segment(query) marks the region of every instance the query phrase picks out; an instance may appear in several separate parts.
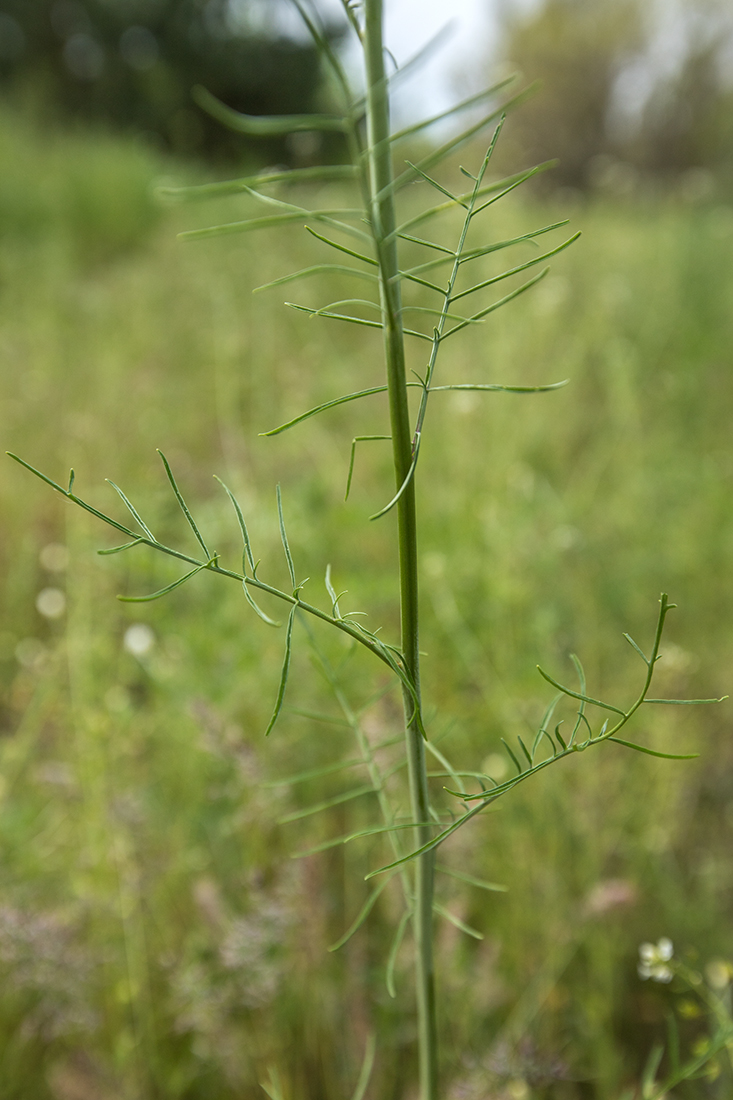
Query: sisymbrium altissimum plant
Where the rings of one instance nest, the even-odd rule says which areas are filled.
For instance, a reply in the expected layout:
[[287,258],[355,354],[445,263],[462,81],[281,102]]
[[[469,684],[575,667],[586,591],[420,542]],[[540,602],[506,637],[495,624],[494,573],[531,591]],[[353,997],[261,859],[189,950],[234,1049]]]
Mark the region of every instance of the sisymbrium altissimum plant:
[[[555,691],[532,742],[505,743],[513,774],[500,781],[478,771],[458,771],[432,741],[421,702],[417,484],[421,451],[431,399],[449,391],[536,393],[559,389],[565,382],[536,386],[509,386],[470,380],[455,385],[441,382],[441,364],[458,335],[531,289],[548,272],[546,262],[576,241],[578,233],[488,278],[471,279],[480,259],[530,243],[567,224],[559,221],[508,239],[491,239],[488,229],[494,205],[547,166],[539,166],[503,179],[491,178],[492,157],[508,109],[518,104],[523,93],[509,95],[509,80],[492,86],[440,114],[394,132],[390,120],[390,88],[405,69],[396,68],[383,43],[383,0],[342,0],[346,18],[363,51],[365,92],[355,94],[315,9],[304,0],[293,0],[322,55],[339,111],[330,114],[254,117],[234,112],[201,88],[195,92],[198,104],[227,125],[249,136],[338,132],[349,152],[348,165],[270,171],[246,178],[177,191],[171,197],[197,199],[237,194],[264,207],[262,215],[183,234],[188,240],[275,227],[305,227],[314,239],[314,264],[268,284],[273,287],[326,275],[343,279],[344,297],[316,308],[293,302],[288,304],[307,316],[370,329],[381,335],[384,383],[339,395],[264,433],[274,437],[338,406],[382,394],[384,401],[384,433],[354,438],[347,477],[347,496],[352,482],[357,443],[373,441],[391,442],[394,480],[372,522],[396,513],[399,572],[383,579],[399,606],[400,636],[391,641],[367,627],[358,612],[345,610],[325,562],[325,606],[306,599],[287,534],[281,486],[276,487],[276,510],[289,581],[284,589],[262,577],[240,503],[222,481],[243,541],[241,567],[225,566],[192,515],[166,457],[161,454],[165,475],[200,549],[195,556],[160,542],[123,490],[113,486],[132,519],[123,522],[91,506],[75,493],[73,470],[65,488],[18,456],[11,456],[58,492],[118,532],[124,541],[99,553],[114,554],[146,547],[182,562],[187,571],[152,595],[119,597],[140,603],[165,596],[204,570],[239,584],[250,608],[267,626],[284,630],[282,671],[267,735],[282,711],[290,669],[296,620],[300,622],[355,740],[366,782],[325,803],[291,815],[292,820],[366,794],[372,795],[380,821],[320,846],[343,844],[365,837],[384,837],[387,859],[368,874],[369,890],[360,912],[334,948],[342,946],[362,925],[387,883],[395,878],[402,890],[402,910],[385,966],[387,989],[395,995],[395,961],[408,930],[413,939],[420,1099],[436,1100],[440,1093],[434,962],[435,915],[454,920],[468,935],[476,934],[435,902],[435,874],[453,874],[488,890],[501,889],[436,862],[437,849],[455,832],[526,779],[576,753],[611,741],[656,756],[668,756],[627,741],[620,733],[642,705],[682,702],[649,697],[670,602],[664,593],[649,654],[626,635],[645,668],[633,702],[621,707],[590,695],[580,661],[573,657],[578,685],[569,687],[540,671]],[[342,634],[384,668],[403,698],[404,728],[395,739],[403,743],[409,813],[403,813],[394,778],[380,764],[338,677],[310,626],[315,620]],[[310,208],[272,193],[316,181],[353,189],[353,204]],[[467,115],[472,121],[412,162],[402,151],[438,122]],[[471,168],[460,167],[449,184],[439,169],[463,145],[473,149],[483,133],[489,136],[485,152]],[[418,213],[401,208],[406,189],[417,181],[436,198]],[[451,246],[436,237],[433,224],[458,214],[458,230]],[[430,779],[439,779],[455,807],[439,811],[431,797]],[[257,602],[263,594],[283,604],[283,622],[275,621]],[[369,1045],[356,1091],[358,1100],[366,1090],[375,1049]],[[573,704],[574,716],[563,734],[555,713],[565,700]],[[293,783],[319,774],[314,769],[287,779]],[[276,1099],[280,1090],[274,1078],[266,1088]],[[353,284],[364,286],[363,297],[351,297]]]

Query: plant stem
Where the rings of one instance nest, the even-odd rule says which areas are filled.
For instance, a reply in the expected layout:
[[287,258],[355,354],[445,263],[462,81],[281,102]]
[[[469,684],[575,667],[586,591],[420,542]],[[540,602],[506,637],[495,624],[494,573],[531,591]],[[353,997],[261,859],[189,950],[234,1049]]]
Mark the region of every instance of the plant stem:
[[[397,248],[390,135],[389,99],[384,64],[382,0],[366,0],[364,45],[366,66],[368,147],[372,227],[379,261],[380,289],[396,488],[400,490],[409,474],[413,450],[408,405]],[[437,1100],[437,1037],[433,951],[433,902],[434,852],[428,852],[416,861],[414,928],[416,951],[416,980],[421,1100]],[[401,644],[405,667],[420,700],[417,540],[414,476],[397,500],[400,586]],[[406,688],[403,692],[412,815],[415,821],[424,822],[431,820],[424,743],[416,719],[416,703]],[[417,828],[418,848],[432,839],[429,825]]]

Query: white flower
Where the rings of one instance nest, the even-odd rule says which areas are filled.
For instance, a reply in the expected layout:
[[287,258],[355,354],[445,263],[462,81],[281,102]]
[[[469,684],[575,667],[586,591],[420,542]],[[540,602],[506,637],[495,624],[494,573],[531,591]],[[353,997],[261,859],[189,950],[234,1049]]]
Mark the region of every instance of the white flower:
[[646,942],[640,945],[639,950],[640,960],[637,968],[639,976],[642,980],[651,979],[663,983],[669,983],[673,977],[673,969],[668,965],[673,955],[673,944],[669,938],[663,937],[655,944]]

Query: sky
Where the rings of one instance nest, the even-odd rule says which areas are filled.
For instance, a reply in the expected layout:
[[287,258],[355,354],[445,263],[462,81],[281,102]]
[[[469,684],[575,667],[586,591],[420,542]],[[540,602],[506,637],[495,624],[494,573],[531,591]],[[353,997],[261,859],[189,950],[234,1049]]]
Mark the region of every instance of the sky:
[[408,60],[437,35],[442,35],[441,45],[420,65],[394,89],[393,108],[396,122],[401,123],[437,113],[482,87],[492,79],[488,62],[497,41],[497,22],[493,0],[385,0],[385,42],[400,64]]
[[444,32],[444,43],[411,78],[407,78],[395,101],[395,112],[432,114],[460,99],[490,80],[488,61],[497,36],[490,0],[394,0],[386,0],[385,40],[398,61],[403,63],[440,32]]

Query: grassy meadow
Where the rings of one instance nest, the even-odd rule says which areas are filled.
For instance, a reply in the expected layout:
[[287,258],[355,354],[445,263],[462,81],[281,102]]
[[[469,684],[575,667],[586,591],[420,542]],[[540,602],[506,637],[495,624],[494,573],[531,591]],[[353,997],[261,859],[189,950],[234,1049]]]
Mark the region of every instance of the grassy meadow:
[[[352,736],[314,654],[325,651],[385,771],[400,727],[400,696],[359,654],[297,624],[285,712],[266,742],[282,659],[283,636],[254,617],[237,584],[205,573],[156,603],[120,604],[115,595],[155,592],[183,571],[145,549],[99,558],[115,536],[7,459],[0,465],[0,1096],[15,1100],[248,1100],[276,1072],[287,1100],[337,1100],[352,1095],[368,1033],[379,1036],[370,1100],[408,1100],[415,1038],[404,1017],[411,981],[409,942],[396,956],[396,1000],[385,989],[385,965],[399,911],[388,887],[361,929],[340,952],[329,952],[366,900],[365,874],[385,860],[379,837],[292,857],[376,820],[369,795],[299,818],[298,812],[365,783],[361,767],[289,785],[285,777],[353,755]],[[546,395],[444,393],[432,397],[417,484],[422,521],[424,691],[431,738],[463,769],[496,768],[502,742],[534,730],[552,694],[535,665],[569,683],[579,653],[592,695],[628,704],[645,671],[622,632],[649,649],[662,590],[675,601],[653,695],[721,696],[733,688],[733,321],[733,205],[662,195],[564,205],[517,194],[496,205],[485,230],[500,240],[568,216],[584,234],[538,286],[447,346],[438,382],[570,382]],[[381,382],[380,335],[284,309],[284,299],[318,305],[362,290],[299,283],[252,296],[253,287],[330,256],[302,229],[182,244],[177,231],[245,216],[243,203],[163,206],[152,199],[153,181],[188,172],[123,139],[42,131],[9,114],[0,118],[0,387],[2,444],[62,483],[74,465],[76,493],[125,520],[108,477],[123,488],[161,539],[196,552],[155,450],[165,451],[200,527],[234,569],[241,553],[236,519],[214,473],[239,495],[264,580],[286,583],[274,495],[279,481],[298,576],[310,576],[306,598],[326,608],[325,567],[371,627],[396,640],[394,520],[366,521],[391,495],[388,443],[360,444],[349,502],[343,501],[352,437],[387,430],[382,396],[342,406],[271,439],[258,435],[322,401]],[[484,936],[478,941],[443,921],[437,938],[446,1100],[621,1100],[681,999],[674,988],[638,980],[638,943],[666,936],[700,969],[733,956],[733,750],[730,702],[707,708],[646,708],[628,737],[667,752],[700,752],[697,761],[661,761],[608,744],[545,772],[470,824],[446,845],[451,866],[508,888],[497,894],[442,876],[440,903]],[[730,1096],[730,1069],[676,1089],[677,1099]],[[682,1041],[693,1046],[706,1032],[690,1006]],[[450,798],[435,779],[436,802],[457,808]],[[519,264],[532,253],[521,245],[508,254]]]

